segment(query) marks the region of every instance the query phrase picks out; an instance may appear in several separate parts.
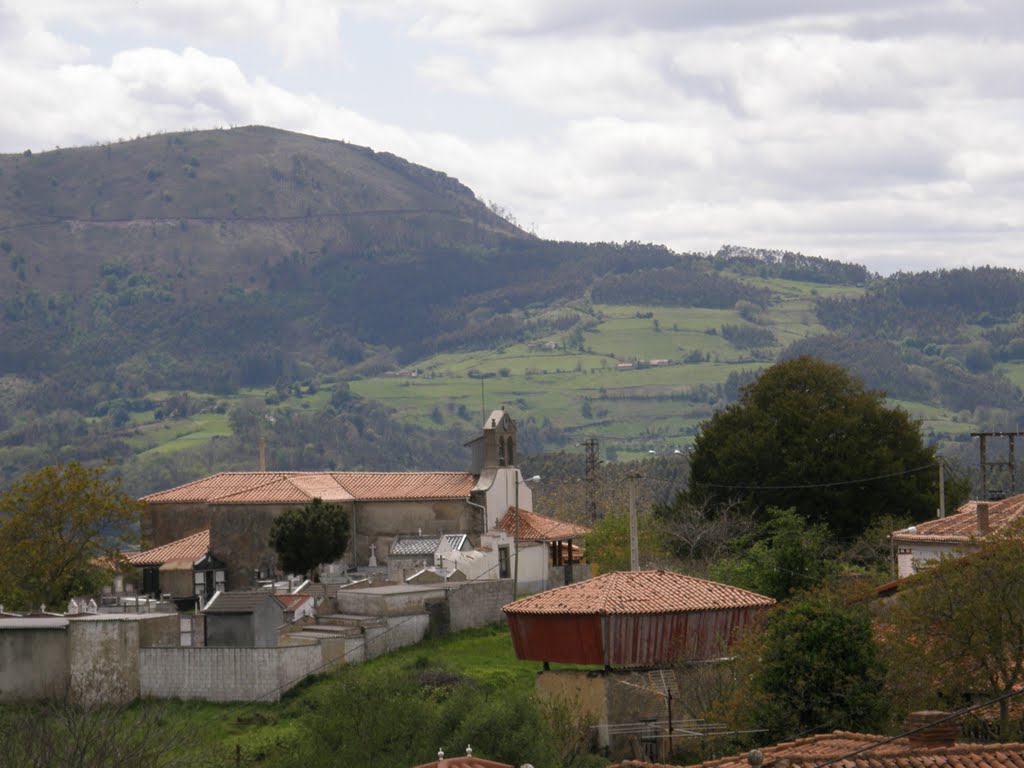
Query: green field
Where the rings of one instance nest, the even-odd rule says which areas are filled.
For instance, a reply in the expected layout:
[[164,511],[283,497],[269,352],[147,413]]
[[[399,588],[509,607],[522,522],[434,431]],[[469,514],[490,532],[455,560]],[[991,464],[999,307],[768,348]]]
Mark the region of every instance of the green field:
[[[434,356],[407,367],[400,376],[375,376],[351,382],[354,392],[392,406],[402,421],[427,427],[466,423],[475,425],[481,414],[502,405],[540,426],[547,424],[584,436],[595,435],[619,458],[634,458],[651,452],[670,452],[691,442],[699,422],[708,418],[721,399],[719,390],[731,373],[753,372],[767,366],[786,344],[823,329],[814,323],[811,289],[805,284],[777,280],[763,281],[781,294],[754,325],[733,309],[704,309],[651,306],[594,305],[582,313],[595,319],[577,342],[558,334],[496,349]],[[772,332],[776,343],[755,351],[738,347],[722,337],[722,326],[760,327]]]

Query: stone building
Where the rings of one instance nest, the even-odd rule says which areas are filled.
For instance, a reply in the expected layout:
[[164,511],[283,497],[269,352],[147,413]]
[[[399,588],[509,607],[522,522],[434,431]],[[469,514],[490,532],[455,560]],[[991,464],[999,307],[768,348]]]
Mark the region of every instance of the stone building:
[[268,542],[273,519],[285,510],[304,507],[315,498],[342,505],[349,511],[351,530],[349,549],[344,558],[347,567],[366,566],[373,555],[379,561],[399,536],[417,533],[438,536],[454,532],[466,532],[474,547],[517,500],[521,509],[532,510],[532,494],[517,468],[516,423],[504,410],[495,410],[487,419],[479,436],[465,445],[471,449],[470,470],[463,472],[305,472],[295,471],[225,472],[144,497],[142,532],[149,546],[156,548],[204,531],[209,530],[209,554],[224,566],[227,590],[246,589],[262,579],[277,575],[276,556]]

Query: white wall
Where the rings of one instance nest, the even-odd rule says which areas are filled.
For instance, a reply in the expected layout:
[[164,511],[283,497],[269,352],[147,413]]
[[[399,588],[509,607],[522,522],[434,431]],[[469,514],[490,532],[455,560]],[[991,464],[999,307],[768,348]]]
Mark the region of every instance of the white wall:
[[897,572],[899,579],[912,575],[928,562],[951,556],[957,557],[963,554],[966,545],[948,542],[910,542],[898,541],[896,545],[897,555]]
[[529,484],[525,483],[518,467],[501,467],[494,470],[496,474],[494,481],[485,493],[487,514],[485,530],[489,530],[495,527],[501,518],[516,501],[516,487],[518,478],[518,508],[533,512],[532,491]]

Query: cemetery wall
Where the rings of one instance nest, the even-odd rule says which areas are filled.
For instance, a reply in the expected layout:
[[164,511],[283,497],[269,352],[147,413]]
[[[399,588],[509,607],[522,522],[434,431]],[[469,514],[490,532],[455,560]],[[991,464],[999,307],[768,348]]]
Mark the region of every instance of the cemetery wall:
[[307,646],[294,646],[274,648],[177,648],[141,649],[139,653],[140,667],[140,692],[143,697],[164,698],[199,699],[210,701],[278,701],[282,694],[307,676],[325,670],[335,652],[329,651],[326,660],[322,644]]

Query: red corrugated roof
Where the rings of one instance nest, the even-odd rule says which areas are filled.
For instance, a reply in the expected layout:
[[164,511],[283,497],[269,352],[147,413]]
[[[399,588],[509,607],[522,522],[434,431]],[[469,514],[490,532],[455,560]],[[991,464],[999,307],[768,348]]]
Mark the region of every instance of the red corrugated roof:
[[[764,768],[783,766],[790,768],[810,768],[827,761],[835,768],[1020,768],[1024,763],[1024,743],[960,744],[940,746],[927,746],[912,744],[909,739],[902,738],[881,746],[874,747],[851,758],[837,760],[842,756],[876,744],[888,737],[865,734],[837,731],[762,748]],[[747,752],[728,757],[705,762],[689,768],[750,768]],[[675,768],[667,765],[628,760],[611,768]]]
[[[894,540],[910,542],[966,542],[977,537],[977,500],[971,500],[960,506],[956,513],[943,518],[930,520],[914,525],[916,531],[912,532],[906,529],[894,532],[892,536]],[[995,531],[1018,520],[1024,512],[1024,494],[1019,494],[996,502],[989,502],[989,531]]]
[[541,614],[648,614],[697,611],[770,606],[776,602],[771,598],[732,586],[662,570],[653,571],[612,572],[575,584],[546,591],[504,606],[505,613]]
[[498,528],[516,538],[528,541],[545,541],[564,540],[582,537],[590,533],[590,529],[576,524],[560,521],[550,517],[520,509],[518,515],[520,532],[516,537],[515,528],[516,512],[514,507],[510,507],[503,517],[497,523]]
[[210,548],[210,530],[206,529],[186,537],[145,551],[122,553],[127,561],[136,566],[145,566],[162,565],[169,562],[180,560],[198,560],[208,553]]
[[225,472],[174,488],[145,496],[142,500],[148,503],[215,503],[219,504],[306,503],[317,497],[330,502],[391,500],[467,499],[477,479],[466,472]]

